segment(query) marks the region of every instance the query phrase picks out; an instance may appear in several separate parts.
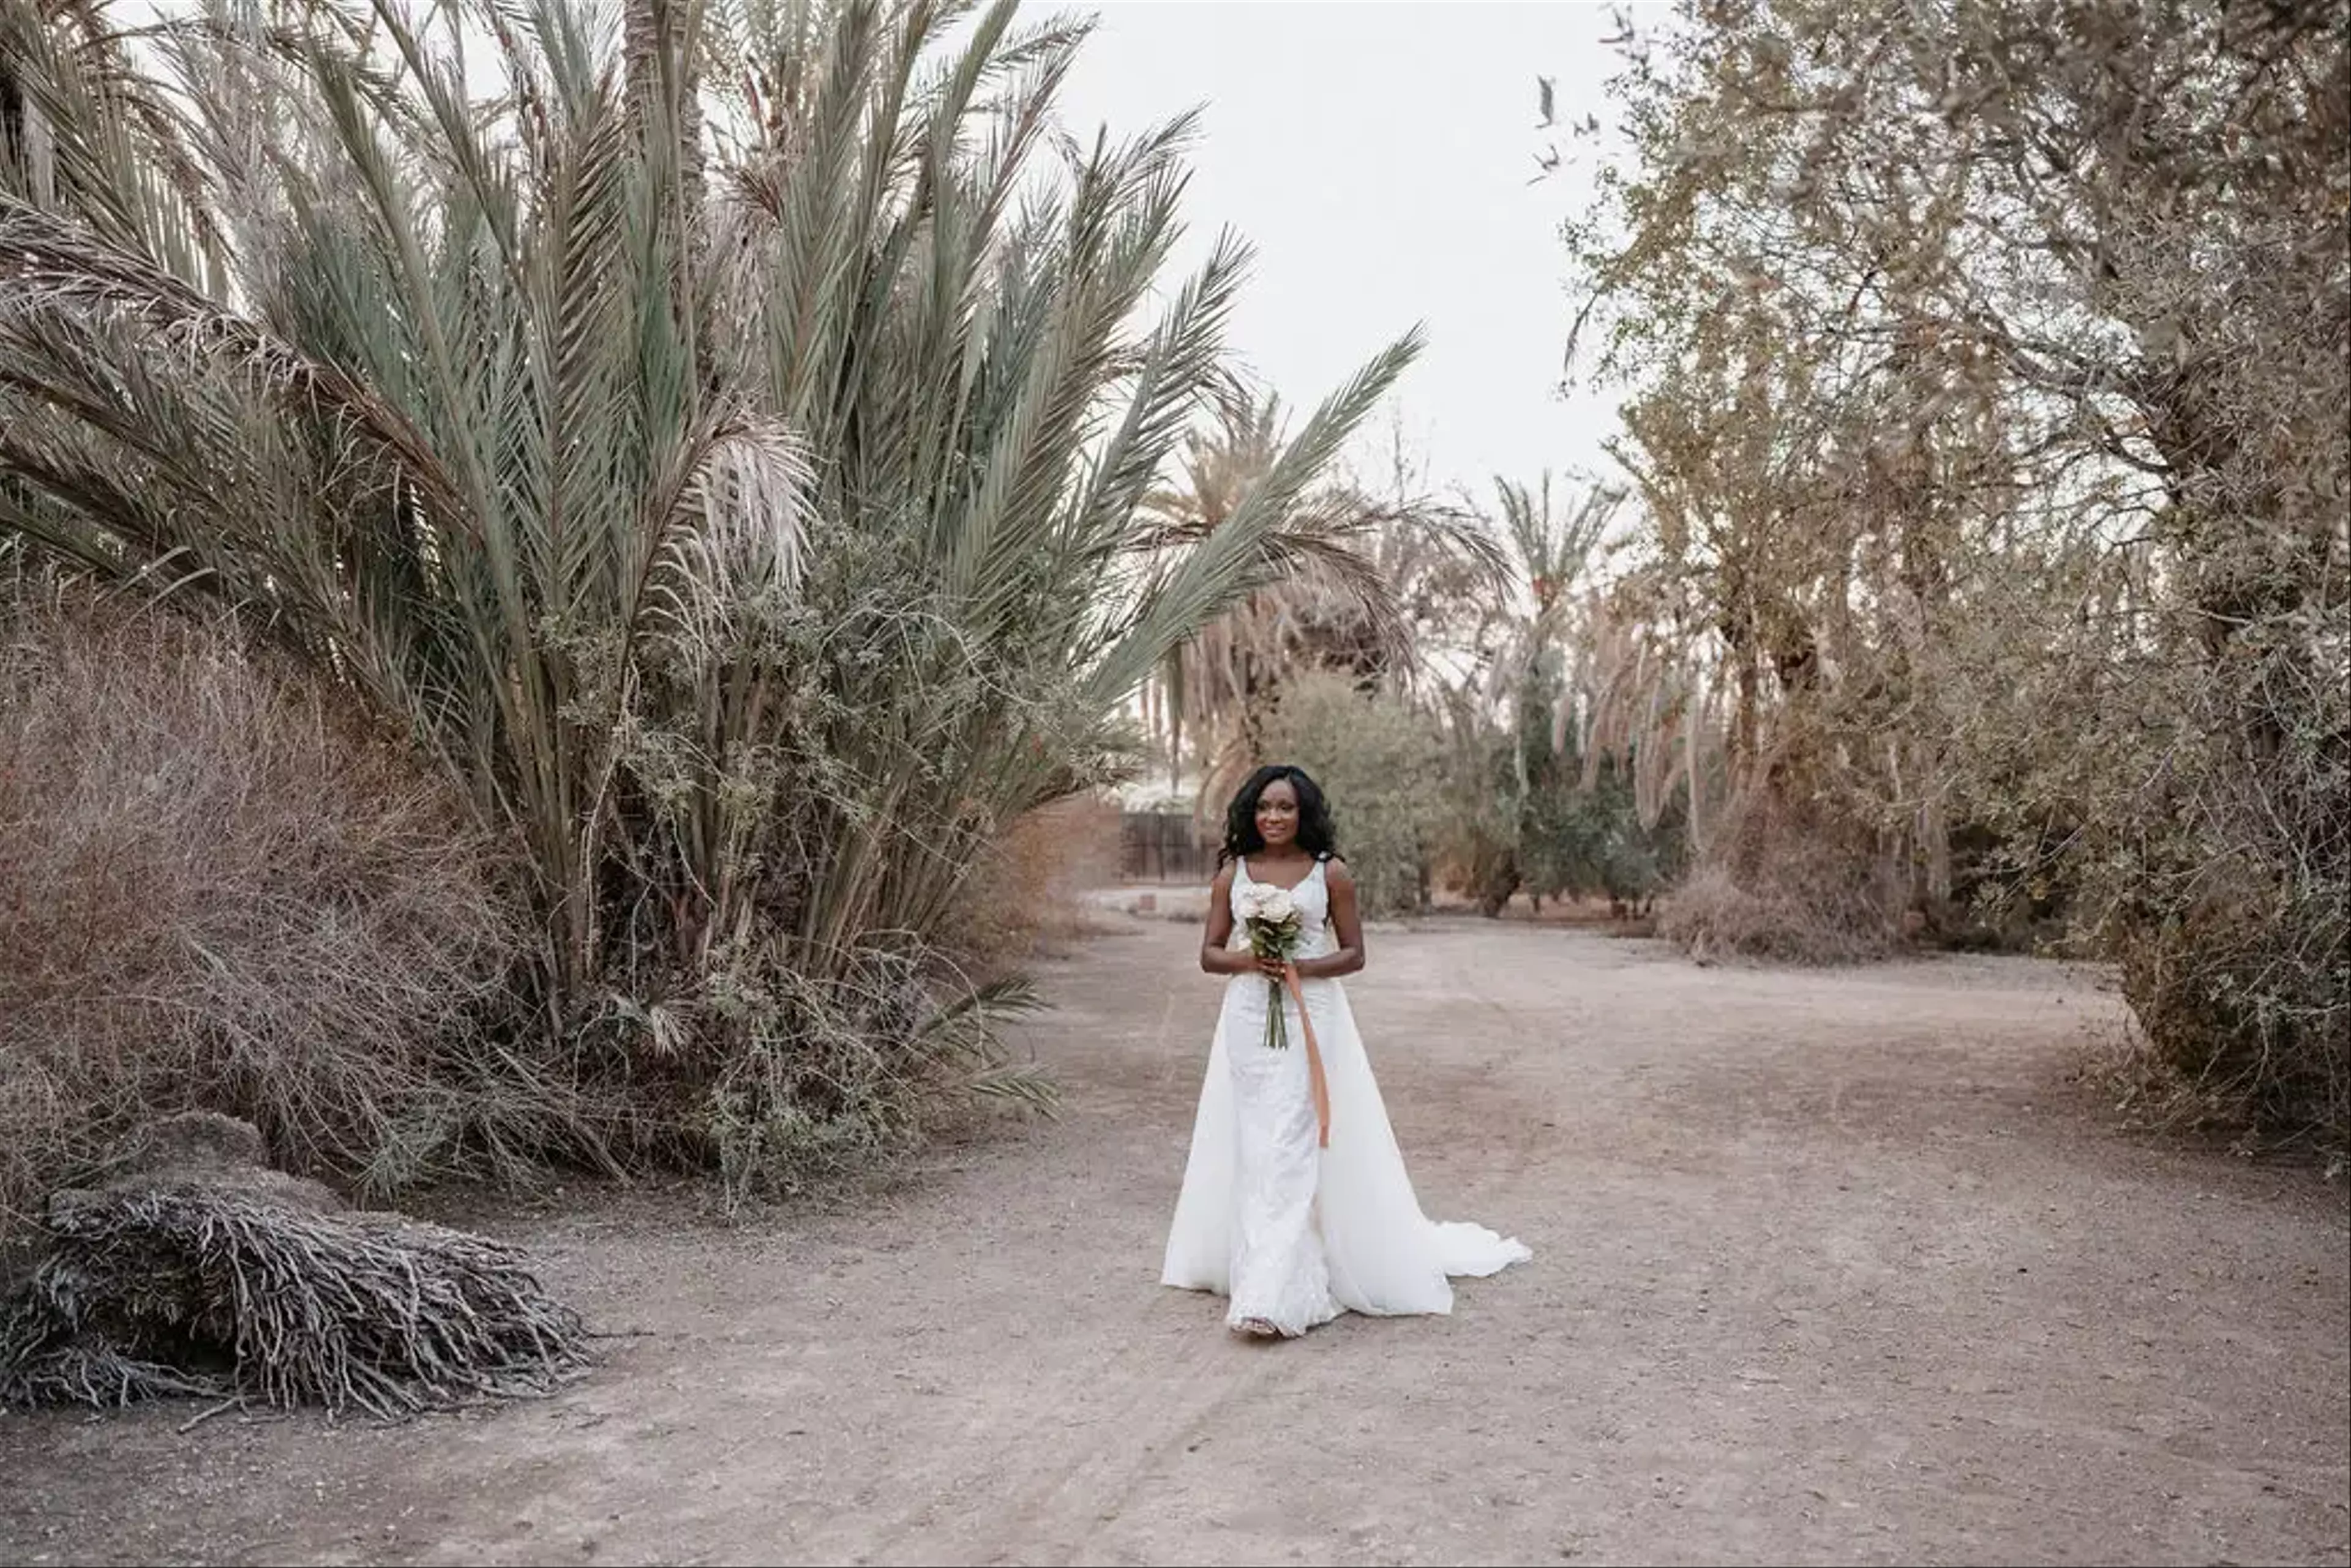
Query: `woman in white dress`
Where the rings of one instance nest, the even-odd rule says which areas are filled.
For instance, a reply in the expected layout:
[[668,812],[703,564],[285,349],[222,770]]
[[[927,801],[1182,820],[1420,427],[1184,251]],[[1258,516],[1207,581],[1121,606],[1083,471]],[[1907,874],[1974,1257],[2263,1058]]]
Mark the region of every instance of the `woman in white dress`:
[[[1260,768],[1233,799],[1200,956],[1203,970],[1228,977],[1198,1107],[1190,1154],[1165,1251],[1163,1284],[1227,1295],[1228,1327],[1252,1338],[1292,1338],[1345,1311],[1386,1315],[1450,1312],[1450,1276],[1488,1275],[1531,1255],[1520,1243],[1473,1224],[1430,1222],[1420,1210],[1340,979],[1364,967],[1364,948],[1352,877],[1334,853],[1334,833],[1322,790],[1296,767]],[[1259,959],[1235,934],[1273,888],[1286,892],[1301,925],[1295,960]],[[1269,1008],[1280,988],[1286,1038],[1269,1039]]]

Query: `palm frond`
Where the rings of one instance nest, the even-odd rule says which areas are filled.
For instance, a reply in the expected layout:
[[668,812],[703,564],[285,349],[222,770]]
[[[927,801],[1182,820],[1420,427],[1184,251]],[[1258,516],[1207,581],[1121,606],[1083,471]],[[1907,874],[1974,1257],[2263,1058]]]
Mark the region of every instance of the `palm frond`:
[[[955,903],[997,835],[1023,810],[1105,776],[1120,705],[1171,653],[1259,591],[1348,612],[1398,640],[1375,568],[1380,517],[1349,514],[1323,494],[1335,455],[1415,352],[1416,334],[1375,359],[1285,443],[1268,403],[1248,437],[1264,461],[1217,499],[1214,528],[1169,528],[1151,509],[1201,414],[1244,406],[1223,341],[1249,252],[1228,235],[1161,308],[1153,290],[1178,238],[1191,115],[1128,137],[1061,138],[1056,100],[1086,24],[1019,25],[1014,6],[898,0],[694,0],[675,7],[590,0],[306,0],[257,19],[226,9],[164,22],[152,36],[169,86],[104,47],[101,0],[0,0],[0,70],[29,76],[42,138],[0,145],[0,529],[125,579],[172,579],[241,606],[464,778],[477,811],[525,850],[546,939],[539,998],[559,1028],[612,1011],[601,998],[727,985],[742,964],[782,965],[809,997],[834,984],[916,1040],[921,1019],[868,973],[952,942]],[[938,1018],[950,1035],[1017,1009],[1034,993],[996,988]],[[983,1053],[977,1083],[1029,1096],[1033,1077]]]

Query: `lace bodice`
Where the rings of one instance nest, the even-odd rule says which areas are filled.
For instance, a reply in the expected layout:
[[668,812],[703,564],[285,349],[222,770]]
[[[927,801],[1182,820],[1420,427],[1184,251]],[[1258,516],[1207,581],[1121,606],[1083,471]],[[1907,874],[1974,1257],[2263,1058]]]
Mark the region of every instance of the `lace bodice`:
[[[1318,860],[1305,878],[1289,891],[1299,913],[1301,928],[1300,956],[1319,956],[1329,951],[1329,895],[1326,876],[1327,860]],[[1235,945],[1246,944],[1241,904],[1243,891],[1249,886],[1280,886],[1259,883],[1250,876],[1245,857],[1236,862],[1230,904],[1235,924]]]

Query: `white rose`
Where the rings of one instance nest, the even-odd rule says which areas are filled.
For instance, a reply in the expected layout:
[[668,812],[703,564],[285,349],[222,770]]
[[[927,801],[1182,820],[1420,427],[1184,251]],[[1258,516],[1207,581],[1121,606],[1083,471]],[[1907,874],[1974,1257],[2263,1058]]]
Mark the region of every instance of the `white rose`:
[[1237,902],[1238,913],[1243,920],[1254,920],[1262,917],[1267,894],[1275,891],[1260,884],[1251,883],[1243,888]]
[[1295,916],[1295,904],[1289,891],[1275,886],[1252,890],[1261,892],[1263,896],[1259,903],[1258,917],[1278,926],[1288,922]]

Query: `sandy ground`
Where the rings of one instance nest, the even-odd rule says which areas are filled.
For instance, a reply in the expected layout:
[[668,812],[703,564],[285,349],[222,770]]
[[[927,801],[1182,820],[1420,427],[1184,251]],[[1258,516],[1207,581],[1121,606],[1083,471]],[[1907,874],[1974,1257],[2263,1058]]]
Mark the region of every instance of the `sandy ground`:
[[2084,1040],[2114,1027],[2118,1005],[2088,977],[2048,964],[1951,957],[1831,976],[1692,967],[1648,942],[1471,920],[1373,936],[1373,969],[1351,988],[1426,1207],[1528,1239],[1535,1262],[1464,1288],[1451,1319],[1342,1322],[1293,1344],[1250,1346],[1223,1334],[1217,1303],[1155,1284],[1216,999],[1180,925],[1137,920],[1042,969],[1060,1008],[1030,1033],[1070,1092],[1067,1115],[938,1148],[917,1178],[860,1207],[725,1228],[645,1196],[503,1214],[485,1223],[535,1247],[559,1288],[620,1339],[596,1376],[555,1399],[394,1427],[225,1415],[181,1434],[191,1409],[0,1418],[0,1561],[424,1563],[816,1562],[1009,1563],[2345,1563],[2350,1556],[2351,1248],[2343,1197],[2307,1169],[2270,1169],[2121,1134],[2075,1073]]

